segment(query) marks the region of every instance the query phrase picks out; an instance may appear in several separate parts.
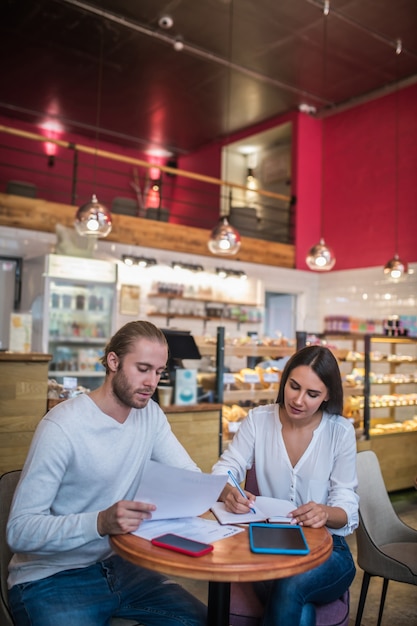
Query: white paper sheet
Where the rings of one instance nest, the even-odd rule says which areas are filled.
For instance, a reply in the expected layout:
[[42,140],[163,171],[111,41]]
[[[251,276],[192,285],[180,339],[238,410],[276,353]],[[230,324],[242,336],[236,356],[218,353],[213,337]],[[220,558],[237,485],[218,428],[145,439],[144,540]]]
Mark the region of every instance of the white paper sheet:
[[166,465],[153,461],[149,461],[146,467],[134,500],[141,502],[149,502],[155,504],[157,508],[152,514],[152,520],[168,519],[199,516],[208,511],[216,501],[227,481],[228,476],[208,474],[186,470]]
[[227,511],[223,502],[216,502],[212,505],[211,510],[221,524],[240,524],[263,521],[291,523],[291,518],[288,517],[288,513],[296,508],[293,502],[264,496],[257,496],[255,502],[255,513],[251,512],[247,514],[236,514]]
[[150,520],[144,521],[134,533],[132,533],[142,538],[150,540],[163,534],[168,533],[173,533],[187,538],[206,543],[211,543],[243,531],[243,528],[230,525],[221,525],[215,520],[209,520],[199,517],[194,517],[190,518],[186,518],[154,521]]

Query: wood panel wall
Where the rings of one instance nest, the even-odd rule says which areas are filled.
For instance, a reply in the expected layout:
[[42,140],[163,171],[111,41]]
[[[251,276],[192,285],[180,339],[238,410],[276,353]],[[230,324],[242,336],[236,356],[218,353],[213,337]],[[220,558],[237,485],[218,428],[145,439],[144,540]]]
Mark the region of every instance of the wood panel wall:
[[[207,247],[210,231],[202,229],[123,215],[113,215],[113,228],[107,240],[118,243],[199,255],[213,257]],[[75,206],[49,202],[44,200],[10,195],[0,193],[0,226],[54,233],[57,223],[72,228],[77,208]],[[241,248],[237,255],[229,259],[278,267],[295,268],[295,249],[293,245],[265,241],[243,236]]]

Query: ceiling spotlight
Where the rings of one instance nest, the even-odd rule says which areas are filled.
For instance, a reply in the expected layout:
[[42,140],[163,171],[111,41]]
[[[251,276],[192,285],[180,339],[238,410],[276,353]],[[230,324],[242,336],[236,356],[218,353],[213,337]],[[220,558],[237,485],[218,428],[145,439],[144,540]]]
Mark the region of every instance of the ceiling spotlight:
[[177,270],[178,269],[186,270],[194,272],[199,272],[204,271],[203,265],[199,264],[192,264],[180,262],[175,261],[177,262],[172,262],[172,268]]
[[224,279],[229,278],[237,278],[241,280],[247,280],[247,275],[244,271],[225,268],[216,268],[216,273],[219,277],[220,278]]
[[157,263],[156,259],[152,258],[144,257],[138,257],[137,260],[137,264],[141,267],[148,267],[155,266]]
[[164,15],[159,18],[158,23],[160,27],[166,30],[167,30],[173,27],[174,21],[172,17],[168,15]]
[[182,51],[184,48],[184,43],[182,38],[178,36],[178,37],[175,38],[173,45],[174,50],[177,51]]
[[123,255],[122,257],[122,261],[128,266],[133,266],[135,262],[135,257],[128,255]]
[[112,225],[111,213],[104,205],[99,202],[95,194],[93,194],[90,202],[83,205],[77,211],[75,219],[75,227],[78,233],[82,236],[102,238],[107,237],[111,231]]
[[317,109],[315,106],[307,104],[308,103],[302,103],[298,106],[298,110],[303,113],[305,113],[310,115],[314,115],[317,113]]
[[157,263],[156,259],[142,256],[126,255],[122,255],[122,261],[128,266],[138,265],[140,267],[150,267],[156,265]]

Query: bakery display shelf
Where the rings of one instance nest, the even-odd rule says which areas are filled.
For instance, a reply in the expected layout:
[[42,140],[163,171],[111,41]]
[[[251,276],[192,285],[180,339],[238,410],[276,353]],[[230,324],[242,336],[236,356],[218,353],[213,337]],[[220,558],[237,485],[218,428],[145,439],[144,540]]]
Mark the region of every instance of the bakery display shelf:
[[[394,408],[417,406],[417,399],[413,396],[416,394],[410,394],[410,396],[404,395],[400,398],[392,399],[386,399],[382,396],[378,398],[369,400],[369,409]],[[363,410],[365,405],[365,398],[362,394],[355,397],[356,402],[355,406],[355,410]]]
[[[417,379],[413,379],[409,378],[411,379],[401,380],[392,379],[373,381],[370,383],[373,387],[385,387],[393,385],[395,386],[406,385],[412,385],[417,383]],[[352,386],[347,383],[343,383],[343,389],[346,394],[355,395],[364,395],[364,384],[359,384],[355,386]]]
[[[417,358],[411,358],[407,356],[397,355],[389,356],[391,355],[384,355],[380,358],[374,357],[373,358],[371,354],[370,359],[370,363],[374,364],[378,364],[385,363],[396,365],[407,364],[417,364]],[[341,356],[339,350],[332,350],[338,360],[348,363],[353,363],[364,362],[365,358],[365,354],[361,353],[361,354],[354,358],[347,357]]]
[[225,404],[243,402],[249,401],[252,402],[268,401],[273,402],[276,400],[278,392],[277,389],[262,389],[264,390],[256,389],[251,390],[249,389],[241,389],[239,390],[231,390],[229,391],[225,390],[223,396],[223,400]]
[[361,395],[363,396],[364,391],[364,387],[363,385],[351,386],[345,383],[341,386],[343,386],[343,390],[344,394],[354,396]]
[[[371,427],[371,410],[379,413],[385,409],[394,423],[404,412],[404,408],[417,406],[417,393],[410,393],[410,387],[407,388],[408,393],[393,393],[397,386],[414,384],[417,389],[417,383],[414,379],[414,374],[409,374],[410,381],[400,380],[394,380],[399,371],[399,367],[404,364],[409,365],[417,362],[417,339],[406,337],[391,337],[376,335],[365,335],[364,342],[364,385],[363,408],[363,421],[365,436],[368,440],[374,436],[380,436]],[[386,368],[388,382],[383,381],[379,383],[373,379],[375,375],[372,369],[373,362],[371,357],[384,346],[384,358],[377,361]],[[391,394],[379,394],[374,392],[378,389],[379,384],[388,384],[391,388]]]
[[86,378],[86,377],[90,378],[101,377],[105,376],[105,371],[104,369],[100,371],[82,369],[84,370],[49,370],[48,374],[50,378],[51,377],[69,377]]
[[[225,357],[252,357],[273,358],[291,356],[295,351],[295,347],[281,346],[275,346],[271,345],[265,346],[249,344],[237,345],[231,345],[225,344],[224,351]],[[215,343],[207,343],[199,341],[197,337],[195,337],[197,345],[202,356],[215,356],[217,348]]]
[[417,398],[404,398],[406,399],[389,401],[379,400],[375,400],[370,402],[370,409],[387,408],[394,408],[412,406],[417,406]]

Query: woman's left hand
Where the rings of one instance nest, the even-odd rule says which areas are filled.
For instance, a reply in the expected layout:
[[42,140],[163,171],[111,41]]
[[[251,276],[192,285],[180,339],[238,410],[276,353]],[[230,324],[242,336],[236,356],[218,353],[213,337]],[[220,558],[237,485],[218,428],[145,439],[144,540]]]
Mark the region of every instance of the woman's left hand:
[[293,522],[302,526],[306,526],[314,528],[319,528],[326,525],[329,516],[328,511],[328,506],[311,501],[290,512]]

